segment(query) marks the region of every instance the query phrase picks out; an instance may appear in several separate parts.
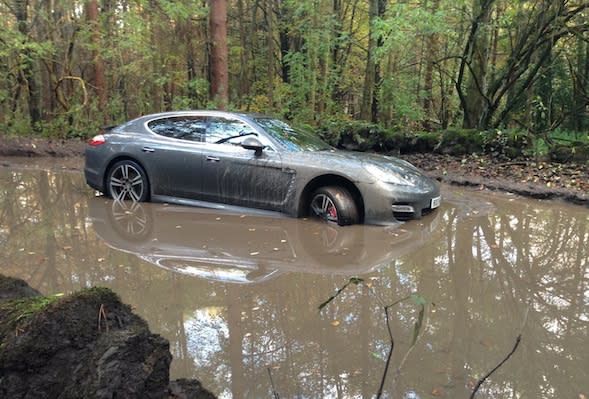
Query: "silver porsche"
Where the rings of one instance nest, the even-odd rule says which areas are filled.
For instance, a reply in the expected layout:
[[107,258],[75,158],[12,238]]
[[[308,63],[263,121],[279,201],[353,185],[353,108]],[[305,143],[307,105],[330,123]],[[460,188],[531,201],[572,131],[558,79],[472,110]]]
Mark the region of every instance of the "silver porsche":
[[381,225],[395,223],[401,220],[417,219],[439,207],[441,200],[439,184],[409,163],[394,157],[335,150],[309,132],[293,128],[284,122],[264,115],[216,111],[181,111],[142,116],[93,137],[86,148],[84,173],[88,186],[117,200],[164,202],[229,210],[253,209],[265,212],[279,212],[295,217],[315,216],[340,225],[364,223]]

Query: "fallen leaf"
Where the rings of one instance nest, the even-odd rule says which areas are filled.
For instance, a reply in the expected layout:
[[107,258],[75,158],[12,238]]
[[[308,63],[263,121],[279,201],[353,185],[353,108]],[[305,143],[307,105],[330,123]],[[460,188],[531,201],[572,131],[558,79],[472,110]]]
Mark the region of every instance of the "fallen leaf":
[[339,326],[340,324],[340,322],[336,320],[335,320],[331,322],[331,325],[335,327]]
[[444,391],[440,388],[434,388],[431,393],[432,396],[436,397],[440,397],[445,396],[445,395]]

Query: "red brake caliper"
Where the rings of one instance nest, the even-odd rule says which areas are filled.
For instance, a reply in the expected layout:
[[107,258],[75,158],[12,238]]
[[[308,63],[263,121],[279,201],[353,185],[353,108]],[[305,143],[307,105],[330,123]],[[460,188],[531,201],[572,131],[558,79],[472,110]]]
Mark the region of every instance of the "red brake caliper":
[[337,210],[336,208],[333,204],[329,206],[328,211],[330,218],[337,220]]

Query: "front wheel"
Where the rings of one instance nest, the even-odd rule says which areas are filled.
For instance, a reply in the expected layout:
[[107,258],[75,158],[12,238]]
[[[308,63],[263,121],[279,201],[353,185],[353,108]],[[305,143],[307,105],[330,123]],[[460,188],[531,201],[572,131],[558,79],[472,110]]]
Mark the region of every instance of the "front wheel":
[[342,187],[329,186],[327,187],[322,187],[316,190],[313,195],[310,204],[310,211],[311,215],[315,216],[328,221],[336,223],[341,226],[355,224],[359,223],[360,220],[356,204],[348,191]]
[[148,200],[149,186],[147,176],[145,172],[141,166],[135,162],[130,160],[123,160],[116,163],[110,170],[107,179],[108,194],[114,199],[119,201],[130,200],[136,202],[142,202]]

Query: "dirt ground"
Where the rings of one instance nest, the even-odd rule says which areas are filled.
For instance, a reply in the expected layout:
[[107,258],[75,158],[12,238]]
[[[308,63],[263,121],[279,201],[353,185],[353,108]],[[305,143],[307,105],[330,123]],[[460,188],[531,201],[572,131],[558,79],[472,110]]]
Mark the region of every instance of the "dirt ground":
[[[526,159],[508,162],[497,161],[490,157],[470,155],[459,157],[428,153],[400,155],[400,157],[414,164],[442,182],[455,185],[474,186],[486,189],[504,191],[541,199],[558,199],[589,207],[589,164],[562,164]],[[36,165],[41,159],[46,159],[48,164],[56,168],[78,169],[82,167],[85,142],[80,140],[63,140],[34,137],[3,137],[0,141],[0,156],[4,158],[2,166],[10,166],[10,159],[18,159],[21,164],[28,158],[35,158]]]

